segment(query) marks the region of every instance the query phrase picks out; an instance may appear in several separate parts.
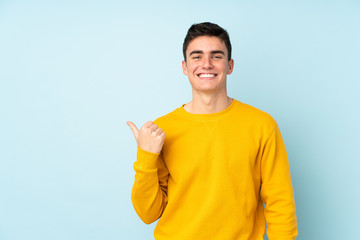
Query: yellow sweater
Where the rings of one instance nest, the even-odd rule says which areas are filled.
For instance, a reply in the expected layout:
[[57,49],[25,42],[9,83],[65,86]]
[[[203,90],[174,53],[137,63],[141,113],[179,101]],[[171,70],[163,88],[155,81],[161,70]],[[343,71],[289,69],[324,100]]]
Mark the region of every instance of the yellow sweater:
[[222,111],[210,114],[193,114],[186,111],[182,106],[167,114],[158,118],[154,121],[166,134],[164,145],[160,153],[152,153],[137,147],[137,160],[134,164],[135,174],[135,180],[132,191],[132,200],[134,208],[139,216],[145,223],[150,224],[160,218],[155,229],[154,235],[156,240],[256,240],[264,238],[265,228],[265,218],[268,226],[267,233],[270,240],[280,240],[295,239],[297,235],[297,224],[293,192],[287,155],[284,143],[277,123],[269,114],[233,98],[231,105]]

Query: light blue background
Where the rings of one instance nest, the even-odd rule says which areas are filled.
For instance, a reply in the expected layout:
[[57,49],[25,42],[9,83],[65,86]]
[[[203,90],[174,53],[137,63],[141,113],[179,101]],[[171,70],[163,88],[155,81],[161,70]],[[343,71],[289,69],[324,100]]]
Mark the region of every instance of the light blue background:
[[131,204],[130,194],[134,178],[133,162],[136,158],[136,142],[125,121],[131,120],[139,127],[145,123],[169,112],[191,100],[191,86],[181,70],[182,43],[190,24],[205,21],[214,22],[228,30],[232,41],[235,69],[228,79],[228,95],[270,113],[279,123],[288,152],[295,194],[300,239],[354,239],[358,237],[359,215],[359,145],[360,17],[360,1],[340,1],[179,1],[172,3],[166,1],[82,1],[0,1],[0,240],[33,240],[152,239],[155,224],[146,225],[138,218]]

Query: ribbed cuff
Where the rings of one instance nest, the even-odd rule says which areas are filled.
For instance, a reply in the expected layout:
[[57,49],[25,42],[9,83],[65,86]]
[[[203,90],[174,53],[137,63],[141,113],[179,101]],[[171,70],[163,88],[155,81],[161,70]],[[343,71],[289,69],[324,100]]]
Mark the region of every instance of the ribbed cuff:
[[155,153],[144,150],[137,146],[137,160],[134,164],[134,168],[135,167],[142,170],[152,170],[156,169],[157,160],[160,153]]

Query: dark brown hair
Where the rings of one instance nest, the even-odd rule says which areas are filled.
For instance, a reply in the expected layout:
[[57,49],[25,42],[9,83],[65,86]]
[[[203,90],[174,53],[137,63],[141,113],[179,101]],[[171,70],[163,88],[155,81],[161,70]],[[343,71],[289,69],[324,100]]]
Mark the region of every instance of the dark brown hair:
[[185,62],[186,60],[186,51],[189,44],[192,40],[198,37],[203,36],[213,36],[217,37],[224,42],[228,51],[228,60],[232,59],[231,58],[231,50],[232,50],[229,36],[226,30],[216,24],[208,22],[204,22],[202,23],[194,24],[189,28],[183,44],[183,54]]

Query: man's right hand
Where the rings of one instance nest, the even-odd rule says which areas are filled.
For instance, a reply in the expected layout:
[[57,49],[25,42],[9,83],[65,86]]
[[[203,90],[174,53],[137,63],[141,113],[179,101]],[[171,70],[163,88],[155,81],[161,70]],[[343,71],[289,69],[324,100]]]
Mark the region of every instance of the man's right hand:
[[140,129],[139,131],[133,122],[127,121],[127,123],[131,129],[135,137],[138,147],[146,151],[152,152],[155,153],[159,153],[161,150],[163,146],[165,138],[166,136],[164,131],[151,121],[146,122]]

